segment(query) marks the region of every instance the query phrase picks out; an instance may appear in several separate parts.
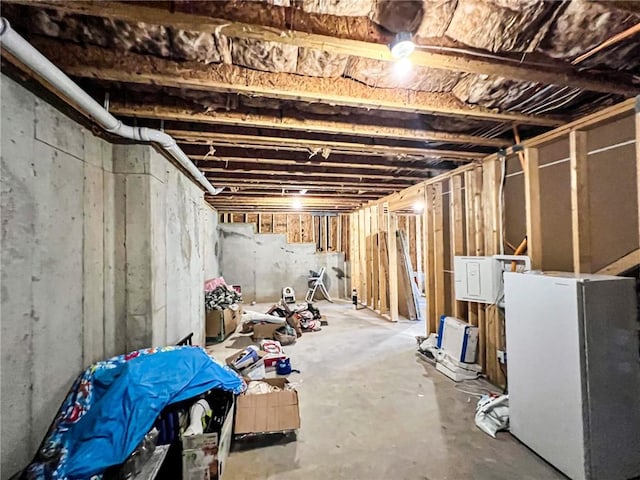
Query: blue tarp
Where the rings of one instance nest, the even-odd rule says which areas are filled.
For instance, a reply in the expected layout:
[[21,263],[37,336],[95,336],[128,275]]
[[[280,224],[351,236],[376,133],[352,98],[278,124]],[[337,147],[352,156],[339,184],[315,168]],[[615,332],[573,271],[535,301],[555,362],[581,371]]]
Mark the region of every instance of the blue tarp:
[[[62,407],[50,432],[38,456],[43,458],[44,462],[35,462],[28,468],[29,478],[48,479],[83,479],[102,474],[107,467],[120,464],[132,453],[152,426],[160,412],[168,405],[194,397],[214,388],[240,393],[244,387],[242,379],[231,370],[216,363],[200,347],[165,347],[158,349],[142,350],[93,365],[77,380]],[[54,451],[56,462],[52,464],[50,454]]]

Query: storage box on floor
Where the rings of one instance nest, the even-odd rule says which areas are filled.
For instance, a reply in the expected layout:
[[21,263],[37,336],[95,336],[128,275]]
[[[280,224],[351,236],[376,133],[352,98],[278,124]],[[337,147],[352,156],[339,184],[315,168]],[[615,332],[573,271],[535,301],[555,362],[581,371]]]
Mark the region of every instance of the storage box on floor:
[[260,380],[280,389],[274,392],[258,394],[242,394],[237,397],[236,404],[236,414],[234,430],[235,435],[261,434],[294,431],[300,427],[300,419],[298,395],[296,389],[287,389],[288,382],[287,378],[271,378]]
[[219,418],[215,425],[220,425],[211,432],[206,432],[202,434],[182,437],[182,480],[222,480],[223,472],[230,448],[233,426],[235,403],[234,395],[227,392],[216,392],[215,400],[209,399],[214,419]]
[[235,331],[237,326],[241,321],[242,311],[242,307],[239,305],[237,310],[230,309],[216,310],[211,310],[206,312],[206,339],[207,343],[221,342]]

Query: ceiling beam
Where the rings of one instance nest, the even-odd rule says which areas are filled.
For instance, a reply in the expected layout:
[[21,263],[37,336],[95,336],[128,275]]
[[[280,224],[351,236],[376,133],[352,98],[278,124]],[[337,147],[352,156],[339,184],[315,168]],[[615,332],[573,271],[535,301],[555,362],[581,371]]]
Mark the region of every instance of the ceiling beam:
[[269,186],[282,190],[303,189],[312,189],[320,186],[324,188],[332,187],[352,190],[357,188],[363,191],[372,191],[370,190],[391,192],[404,189],[412,185],[412,183],[399,181],[389,182],[368,180],[357,181],[346,179],[344,181],[323,177],[321,181],[318,176],[308,177],[308,179],[304,179],[280,176],[279,178],[266,174],[254,174],[242,173],[242,174],[227,172],[214,175],[211,174],[207,175],[208,180],[217,187],[224,186],[258,186],[262,187]]
[[[380,186],[376,187],[368,187],[368,185],[360,183],[354,184],[333,183],[323,184],[306,184],[304,185],[292,183],[283,186],[281,182],[270,183],[239,178],[237,179],[218,179],[215,184],[219,186],[236,187],[239,189],[237,193],[247,191],[245,190],[255,191],[259,190],[259,194],[263,194],[267,191],[270,195],[275,190],[278,194],[299,192],[301,190],[307,190],[309,194],[323,194],[328,192],[337,194],[358,195],[378,195],[379,192],[385,192],[398,190],[407,187],[405,185],[385,188]],[[232,192],[230,187],[226,192]]]
[[[346,193],[339,191],[332,192],[327,190],[320,191],[311,191],[304,195],[305,198],[319,198],[329,197],[339,199],[355,199],[359,200],[366,199],[370,199],[374,200],[380,198],[378,194],[374,193],[365,193],[361,194],[353,193]],[[275,196],[283,196],[278,192],[273,190],[249,191],[242,188],[238,191],[231,191],[227,189],[218,194],[217,197],[222,198],[230,197],[239,198],[264,197]],[[300,196],[299,191],[295,190],[287,190],[284,195],[289,197],[294,196]]]
[[112,113],[123,116],[214,124],[261,127],[276,129],[325,133],[406,140],[477,145],[498,148],[511,144],[509,139],[489,138],[463,134],[390,126],[356,123],[346,121],[309,118],[298,118],[284,114],[280,116],[276,115],[233,112],[223,112],[201,113],[176,107],[156,105],[140,105],[117,102],[112,102],[110,109]]
[[275,169],[279,172],[310,174],[322,173],[331,171],[338,175],[342,175],[355,172],[359,176],[380,176],[387,172],[393,172],[392,178],[400,178],[396,175],[404,174],[412,178],[423,178],[424,175],[416,176],[412,172],[439,174],[449,170],[451,168],[434,169],[419,165],[415,166],[389,165],[358,163],[316,162],[306,164],[291,160],[238,157],[227,157],[221,156],[209,157],[189,155],[190,159],[197,161],[197,165],[201,170],[222,168],[227,171],[239,171],[256,169],[263,170]]
[[[138,22],[231,37],[274,42],[327,51],[336,54],[348,55],[386,61],[394,61],[386,44],[361,41],[293,30],[269,27],[208,16],[181,12],[168,9],[137,5],[133,2],[88,1],[61,2],[54,0],[10,0],[6,3],[12,3],[50,8],[69,13],[121,20],[134,23]],[[637,94],[640,87],[623,81],[609,76],[587,74],[579,71],[568,64],[560,66],[555,62],[549,65],[540,63],[532,64],[493,54],[487,57],[486,52],[475,52],[469,49],[465,52],[443,50],[437,46],[428,46],[417,50],[410,56],[414,65],[475,74],[494,75],[521,81],[572,87],[591,91],[629,95]]]
[[363,143],[355,143],[326,140],[314,140],[285,137],[274,137],[254,135],[244,135],[210,132],[199,132],[180,130],[168,130],[164,130],[181,144],[192,144],[281,150],[309,152],[317,150],[328,149],[333,153],[345,155],[389,156],[408,157],[423,157],[449,159],[458,161],[471,160],[481,160],[487,153],[463,151],[405,147],[385,145],[374,145]]
[[491,121],[554,127],[566,123],[559,119],[508,112],[501,112],[479,106],[466,105],[450,93],[437,93],[387,88],[373,88],[355,80],[347,78],[333,78],[311,77],[286,73],[274,73],[254,70],[233,65],[207,65],[197,62],[179,62],[128,52],[116,51],[96,46],[83,46],[51,39],[38,38],[33,40],[34,45],[48,58],[69,75],[82,78],[95,78],[108,81],[240,94],[292,101],[329,104],[338,106],[413,113],[465,117]]
[[346,172],[342,172],[326,171],[329,169],[316,169],[310,168],[304,171],[293,171],[286,165],[260,164],[243,163],[235,167],[226,167],[222,165],[218,167],[213,167],[198,165],[198,169],[206,173],[218,174],[219,173],[242,174],[267,174],[275,176],[276,178],[285,177],[289,180],[298,177],[303,183],[305,177],[314,176],[312,177],[321,176],[327,178],[364,179],[417,182],[431,177],[427,175],[404,175],[396,173],[386,172],[381,172],[377,173],[373,171],[351,169]]

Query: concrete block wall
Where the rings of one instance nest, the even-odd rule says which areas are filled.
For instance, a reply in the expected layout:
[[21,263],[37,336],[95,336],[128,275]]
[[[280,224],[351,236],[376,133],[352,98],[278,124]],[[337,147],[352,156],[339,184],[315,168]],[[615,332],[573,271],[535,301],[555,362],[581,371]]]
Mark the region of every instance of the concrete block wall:
[[203,192],[151,146],[113,145],[100,139],[9,78],[2,75],[0,88],[1,116],[1,278],[0,416],[1,420],[0,478],[8,478],[30,461],[73,380],[89,363],[137,348],[174,342],[193,330],[197,340],[202,338],[204,319],[202,286],[204,279],[218,276],[217,213],[203,202]]
[[[303,301],[307,290],[307,281],[310,270],[318,271],[323,265],[326,269],[325,283],[332,298],[346,298],[348,286],[344,256],[343,252],[316,252],[315,244],[310,243],[296,244],[287,243],[285,234],[256,234],[254,224],[219,224],[220,250],[220,270],[228,284],[241,284],[244,302],[276,302],[281,296],[282,287],[292,286],[296,293],[296,301]],[[318,293],[315,298],[322,299],[322,295]]]

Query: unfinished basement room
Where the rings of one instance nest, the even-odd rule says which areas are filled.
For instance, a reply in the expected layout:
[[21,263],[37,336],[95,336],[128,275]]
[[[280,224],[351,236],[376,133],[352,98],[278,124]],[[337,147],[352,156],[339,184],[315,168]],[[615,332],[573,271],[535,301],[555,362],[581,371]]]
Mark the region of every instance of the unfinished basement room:
[[1,307],[0,394],[0,480],[640,480],[640,1],[564,0],[245,0],[196,1],[0,0]]

